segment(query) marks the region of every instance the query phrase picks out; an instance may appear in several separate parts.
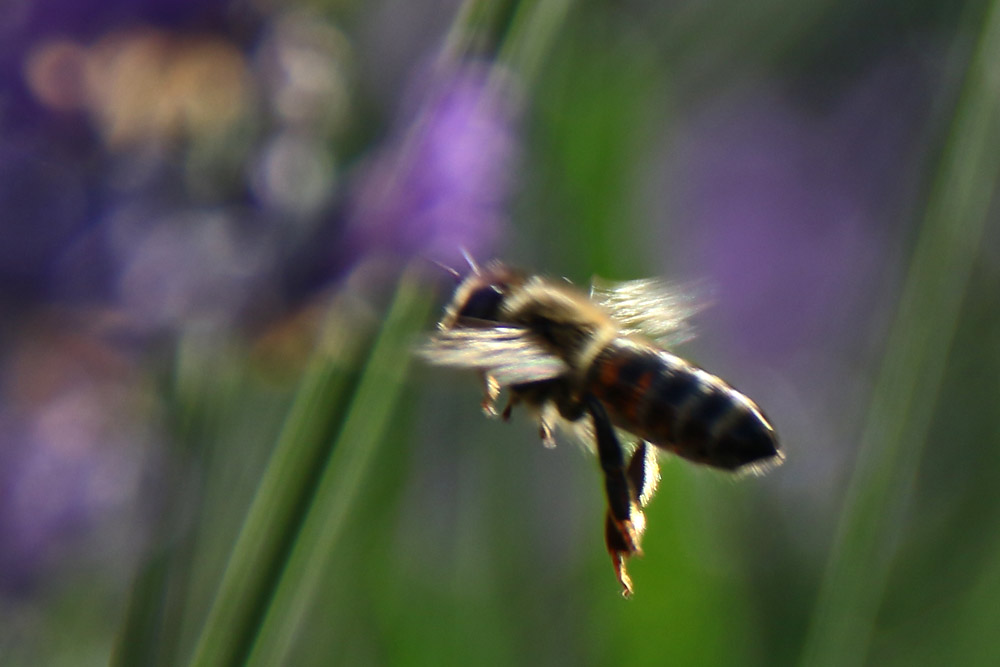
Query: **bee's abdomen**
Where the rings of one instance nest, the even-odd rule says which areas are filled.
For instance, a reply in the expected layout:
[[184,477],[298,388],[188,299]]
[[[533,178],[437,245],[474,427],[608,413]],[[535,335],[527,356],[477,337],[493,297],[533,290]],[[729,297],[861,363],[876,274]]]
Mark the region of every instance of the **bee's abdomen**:
[[595,359],[587,375],[587,390],[601,400],[614,424],[684,458],[712,466],[731,470],[778,461],[781,456],[773,429],[753,402],[720,379],[662,350],[637,345],[626,340],[617,340],[608,345]]

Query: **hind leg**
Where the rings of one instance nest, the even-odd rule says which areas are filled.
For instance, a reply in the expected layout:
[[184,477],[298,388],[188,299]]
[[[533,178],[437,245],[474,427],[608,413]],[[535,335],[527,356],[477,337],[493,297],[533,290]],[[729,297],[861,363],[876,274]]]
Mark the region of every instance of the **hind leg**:
[[602,404],[595,397],[588,397],[585,401],[586,410],[592,417],[599,460],[604,476],[608,508],[605,524],[606,543],[617,577],[623,588],[623,595],[630,596],[633,589],[626,568],[627,559],[642,552],[639,543],[645,528],[645,518],[641,510],[653,492],[658,475],[656,464],[650,447],[644,441],[634,451],[627,466],[623,448]]

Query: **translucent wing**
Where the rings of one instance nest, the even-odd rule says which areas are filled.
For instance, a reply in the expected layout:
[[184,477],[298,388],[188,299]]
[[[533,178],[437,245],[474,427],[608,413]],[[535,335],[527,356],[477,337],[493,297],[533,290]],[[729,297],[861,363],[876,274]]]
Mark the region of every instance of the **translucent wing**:
[[640,334],[663,346],[675,345],[694,338],[694,330],[687,320],[704,308],[704,300],[697,297],[705,291],[697,285],[674,285],[655,279],[643,279],[620,282],[609,282],[595,279],[592,285],[591,299],[607,309],[626,334]]
[[461,327],[438,332],[425,344],[418,349],[417,353],[429,362],[440,365],[481,370],[493,378],[502,386],[507,386],[556,378],[570,370],[563,360],[547,351],[528,330],[520,327],[467,328]]

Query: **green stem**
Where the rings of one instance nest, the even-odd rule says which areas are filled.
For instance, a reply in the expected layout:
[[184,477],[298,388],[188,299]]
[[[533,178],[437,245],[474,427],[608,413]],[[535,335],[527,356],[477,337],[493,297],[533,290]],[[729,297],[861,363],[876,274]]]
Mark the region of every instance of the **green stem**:
[[[116,666],[174,664],[179,645],[182,623],[189,603],[187,587],[199,535],[206,527],[200,524],[186,527],[184,517],[199,516],[204,505],[202,482],[187,476],[175,481],[169,509],[161,513],[153,533],[159,540],[135,577],[126,614],[121,626],[110,662]],[[182,335],[178,343],[169,385],[164,391],[168,402],[167,414],[171,415],[171,437],[176,446],[175,453],[185,462],[196,457],[206,469],[211,469],[215,448],[206,445],[219,437],[221,417],[238,398],[236,389],[241,379],[226,351],[218,349],[198,333],[189,331]]]
[[209,666],[234,665],[242,662],[249,650],[301,522],[303,510],[315,487],[317,470],[329,455],[330,435],[342,421],[346,400],[354,386],[359,358],[363,358],[365,329],[363,320],[355,321],[342,309],[334,307],[337,320],[332,319],[324,334],[324,340],[307,369],[227,564],[220,586],[196,647],[192,664]]
[[333,565],[329,557],[339,540],[344,538],[344,525],[354,507],[354,502],[369,475],[369,469],[401,394],[412,353],[412,334],[422,326],[429,312],[430,300],[417,282],[415,272],[409,272],[402,280],[350,406],[345,422],[333,446],[334,452],[324,469],[313,501],[307,511],[303,524],[250,656],[249,664],[272,665],[287,664],[287,655],[316,597],[322,589],[321,583]]

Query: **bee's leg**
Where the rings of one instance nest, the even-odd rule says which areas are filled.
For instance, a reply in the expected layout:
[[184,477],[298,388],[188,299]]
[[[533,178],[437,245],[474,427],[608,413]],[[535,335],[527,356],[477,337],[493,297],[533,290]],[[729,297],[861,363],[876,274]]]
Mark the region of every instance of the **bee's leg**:
[[559,416],[555,414],[553,395],[559,395],[562,385],[558,382],[536,382],[511,387],[509,402],[503,413],[505,420],[509,417],[511,409],[523,401],[527,405],[532,408],[539,423],[539,435],[545,448],[554,448],[556,444],[554,433],[554,420]]
[[[499,383],[493,376],[483,373],[482,375],[484,386],[484,397],[481,405],[484,413],[489,417],[496,417],[497,413],[495,409],[494,404],[501,391]],[[505,410],[505,419],[509,417],[510,403]]]
[[[539,417],[539,434],[545,448],[554,448],[556,445],[553,428],[544,415],[544,410]],[[509,421],[513,408],[521,401],[521,397],[516,391],[512,391],[505,407],[501,414],[503,421]]]
[[[606,492],[612,517],[619,523],[628,522],[631,516],[632,495],[629,486],[623,449],[603,406],[596,397],[588,396],[585,400],[586,409],[592,417],[599,460],[605,479]],[[627,543],[635,544],[624,535]]]
[[507,403],[501,414],[502,419],[505,421],[509,421],[511,417],[513,408],[520,402],[520,396],[515,392],[511,392],[508,398]]
[[623,595],[629,597],[632,592],[631,580],[626,570],[626,562],[629,557],[637,553],[642,553],[638,549],[638,542],[645,530],[645,516],[641,509],[648,503],[656,489],[659,478],[659,470],[652,447],[644,441],[640,441],[633,452],[626,471],[630,487],[631,509],[630,523],[632,543],[628,542],[628,531],[623,531],[609,510],[606,517],[605,528],[606,544],[613,563],[616,575],[623,587]]
[[[524,388],[519,386],[512,386],[508,388],[508,396],[506,404],[500,415],[504,421],[509,421],[514,407],[522,403],[525,399]],[[532,403],[529,399],[527,402]],[[499,392],[499,386],[497,390]]]
[[552,426],[542,417],[539,423],[539,434],[544,446],[549,449],[557,447]]
[[639,507],[639,496],[630,480],[630,466],[626,467],[624,451],[602,404],[593,395],[584,398],[586,409],[592,416],[599,460],[604,476],[606,493],[608,501],[608,513],[605,526],[606,541],[616,574],[623,588],[623,594],[628,597],[632,592],[631,582],[625,568],[625,562],[628,557],[641,553],[639,542],[644,525],[644,518]]
[[626,560],[632,553],[622,534],[621,530],[609,511],[606,513],[605,530],[606,546],[611,557],[615,574],[622,587],[622,593],[624,597],[630,597],[633,592],[632,582],[626,570]]

